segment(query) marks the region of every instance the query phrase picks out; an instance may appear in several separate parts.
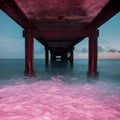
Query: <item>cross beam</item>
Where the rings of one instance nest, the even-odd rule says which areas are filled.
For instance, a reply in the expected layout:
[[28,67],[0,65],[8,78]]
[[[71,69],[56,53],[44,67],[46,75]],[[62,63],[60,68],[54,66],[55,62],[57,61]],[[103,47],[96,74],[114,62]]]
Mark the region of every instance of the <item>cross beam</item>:
[[89,26],[91,28],[93,26],[96,28],[100,27],[102,25],[110,19],[119,12],[120,12],[120,0],[110,0],[108,3],[102,10],[94,19]]
[[9,1],[5,0],[0,0],[0,9],[1,9],[9,16],[18,24],[22,27],[25,28],[27,28],[29,26],[30,28],[30,24],[27,18],[19,8],[16,3],[12,0],[13,1],[7,0]]
[[72,37],[72,39],[84,37],[90,36],[91,32],[91,29],[81,30],[75,29],[77,30],[43,30],[35,31],[34,34],[35,37],[43,38],[48,39],[71,39]]

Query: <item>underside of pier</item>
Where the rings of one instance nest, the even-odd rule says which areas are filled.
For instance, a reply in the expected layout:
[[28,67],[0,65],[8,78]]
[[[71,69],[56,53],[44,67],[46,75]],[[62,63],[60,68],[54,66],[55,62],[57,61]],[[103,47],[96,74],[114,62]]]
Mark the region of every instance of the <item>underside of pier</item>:
[[89,40],[89,46],[88,44],[89,49],[88,72],[87,72],[89,77],[90,76],[94,77],[98,75],[97,66],[97,55],[98,51],[97,51],[99,31],[98,28],[120,11],[120,0],[66,0],[0,0],[0,9],[2,10],[9,16],[24,29],[23,32],[23,37],[25,37],[25,74],[29,76],[31,76],[35,74],[34,69],[33,57],[34,43],[34,38],[38,40],[39,42],[45,46],[45,59],[46,67],[48,67],[49,61],[49,53],[50,55],[51,62],[53,62],[59,59],[66,62],[69,61],[71,66],[73,65],[73,56],[74,46],[88,36]]

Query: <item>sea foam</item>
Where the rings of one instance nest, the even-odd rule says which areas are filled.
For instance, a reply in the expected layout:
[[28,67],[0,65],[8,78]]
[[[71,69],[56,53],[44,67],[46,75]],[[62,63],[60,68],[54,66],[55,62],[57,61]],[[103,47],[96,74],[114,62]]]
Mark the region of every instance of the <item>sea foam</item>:
[[[50,78],[52,79],[47,80],[43,80],[35,81],[33,77],[31,81],[29,80],[31,79],[21,78],[24,79],[24,80],[13,85],[3,85],[0,89],[0,120],[119,120],[120,116],[120,95],[112,88],[116,87],[119,92],[120,88],[117,86],[113,86],[112,84],[102,83],[103,82],[98,83],[90,84],[92,83],[76,84],[69,84],[63,81],[70,79],[63,76],[54,76]],[[74,77],[73,80],[77,80]],[[25,81],[29,81],[30,82],[25,82]]]

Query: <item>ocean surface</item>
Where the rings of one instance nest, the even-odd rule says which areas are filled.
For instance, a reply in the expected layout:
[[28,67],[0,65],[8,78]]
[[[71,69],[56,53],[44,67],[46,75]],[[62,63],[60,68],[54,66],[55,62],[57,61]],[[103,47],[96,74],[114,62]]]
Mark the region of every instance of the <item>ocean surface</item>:
[[120,60],[112,60],[108,59],[104,60],[98,60],[98,64],[99,78],[91,80],[87,78],[88,60],[86,59],[74,60],[74,66],[71,68],[69,64],[58,62],[54,63],[47,68],[46,69],[44,60],[34,60],[34,65],[36,76],[30,77],[24,76],[24,60],[0,60],[0,120],[120,120]]

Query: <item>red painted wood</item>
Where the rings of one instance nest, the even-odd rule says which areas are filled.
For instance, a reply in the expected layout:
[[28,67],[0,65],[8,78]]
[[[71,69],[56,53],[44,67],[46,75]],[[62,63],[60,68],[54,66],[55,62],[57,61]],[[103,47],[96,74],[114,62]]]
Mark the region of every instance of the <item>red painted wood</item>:
[[76,30],[72,29],[74,30],[70,29],[56,30],[52,29],[54,30],[50,29],[52,30],[38,30],[34,32],[34,36],[38,38],[53,39],[73,39],[78,38],[85,37],[89,36],[91,30],[89,29],[81,29],[83,30],[79,29],[74,29]]
[[[94,29],[93,28],[93,27],[97,29],[99,27],[103,24],[120,11],[120,0],[105,0],[101,1],[89,0],[89,2],[85,0],[61,0],[57,0],[57,2],[52,1],[54,2],[48,1],[50,3],[46,5],[46,1],[36,0],[37,1],[31,0],[12,0],[14,1],[6,0],[0,0],[0,9],[1,9],[14,20],[22,27],[25,29],[28,28],[32,28],[25,31],[24,30],[25,44],[25,73],[29,75],[33,75],[34,73],[33,58],[33,43],[34,45],[33,37],[35,38],[51,51],[51,61],[55,61],[55,55],[60,53],[71,51],[71,48],[82,40],[86,37],[89,37],[89,62],[88,75],[94,76],[98,74],[97,69],[97,43],[98,31]],[[46,51],[46,66],[48,63],[48,51]],[[73,64],[73,50],[71,53],[71,64]],[[31,32],[33,31],[34,33]]]
[[25,44],[25,74],[29,76],[33,76],[35,74],[34,71],[33,58],[33,54],[34,44],[32,32],[31,30],[26,30],[25,32],[24,30]]
[[30,26],[29,21],[25,15],[24,15],[22,10],[21,12],[21,10],[17,5],[15,1],[11,1],[7,0],[8,1],[0,0],[0,9],[1,9],[9,16],[17,23],[22,27],[25,28],[28,26]]
[[120,12],[120,0],[110,0],[107,4],[101,11],[93,20],[89,25],[90,27],[94,27],[93,26],[97,28],[104,24],[106,22],[119,12]]
[[97,69],[97,65],[98,51],[98,31],[96,30],[92,30],[91,33],[92,33],[90,37],[89,35],[89,64],[88,68],[89,66],[88,71],[88,76],[93,76],[94,77],[98,75]]

